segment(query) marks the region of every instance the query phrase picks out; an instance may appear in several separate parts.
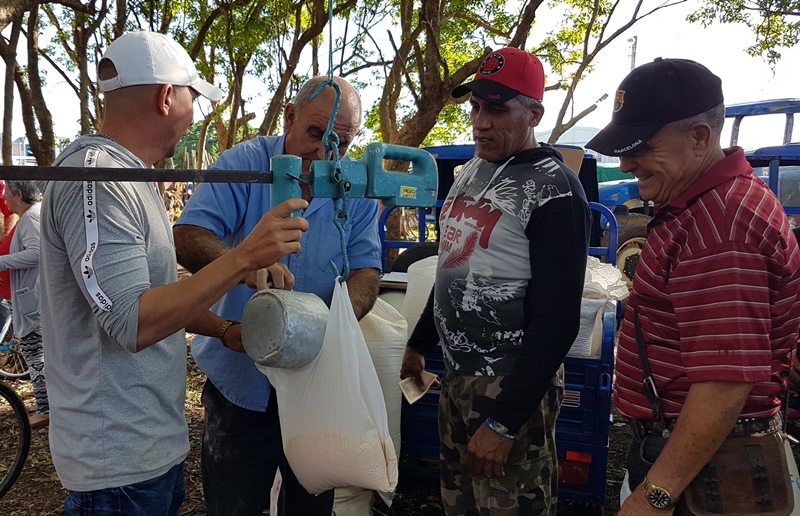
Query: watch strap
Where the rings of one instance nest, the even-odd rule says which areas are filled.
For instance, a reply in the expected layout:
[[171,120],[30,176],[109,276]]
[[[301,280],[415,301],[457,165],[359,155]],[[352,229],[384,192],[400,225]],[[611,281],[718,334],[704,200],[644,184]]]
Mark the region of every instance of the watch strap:
[[232,320],[228,319],[223,322],[220,328],[218,338],[223,344],[223,346],[227,347],[224,338],[226,334],[230,327],[234,325],[241,324],[241,322],[237,320]]
[[654,485],[646,478],[640,483],[648,502],[653,508],[661,510],[669,510],[675,507],[678,502],[678,498],[672,496],[668,490],[662,487]]
[[496,433],[508,439],[513,440],[516,438],[516,435],[510,433],[507,427],[499,423],[493,421],[488,417],[485,422],[486,426],[488,427]]

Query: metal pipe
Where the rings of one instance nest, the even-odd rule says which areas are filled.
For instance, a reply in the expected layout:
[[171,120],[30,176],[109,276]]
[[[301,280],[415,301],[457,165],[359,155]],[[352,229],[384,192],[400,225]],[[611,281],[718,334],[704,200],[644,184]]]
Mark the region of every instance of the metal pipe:
[[91,180],[98,181],[161,182],[211,182],[234,183],[273,183],[273,172],[268,171],[172,169],[99,168],[69,167],[56,167],[0,166],[0,179],[9,180],[81,181]]

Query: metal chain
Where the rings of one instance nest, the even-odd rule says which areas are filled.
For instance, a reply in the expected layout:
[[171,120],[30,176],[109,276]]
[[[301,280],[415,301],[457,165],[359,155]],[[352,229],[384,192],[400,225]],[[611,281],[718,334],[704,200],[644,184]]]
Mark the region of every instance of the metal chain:
[[351,184],[337,167],[333,178],[337,182],[341,199],[341,204],[337,208],[337,200],[333,198],[332,203],[334,214],[333,222],[339,232],[341,251],[343,259],[343,267],[341,272],[337,270],[335,265],[331,260],[331,265],[335,273],[340,276],[340,282],[348,280],[350,270],[347,252],[347,243],[345,231],[345,227],[349,222],[348,203]]
[[349,223],[348,206],[348,198],[351,185],[342,171],[339,158],[340,139],[334,130],[334,124],[341,102],[341,88],[333,79],[333,36],[332,32],[333,14],[332,4],[334,0],[328,0],[328,15],[329,35],[328,78],[319,85],[310,98],[314,99],[327,85],[333,87],[336,93],[336,97],[326,130],[322,137],[325,150],[325,159],[334,161],[334,176],[333,180],[337,183],[341,197],[341,204],[337,208],[337,201],[333,198],[333,221],[339,233],[343,265],[342,271],[338,271],[332,260],[330,263],[332,268],[341,281],[346,281],[349,276],[349,262],[347,254],[347,243],[345,231],[345,226]]

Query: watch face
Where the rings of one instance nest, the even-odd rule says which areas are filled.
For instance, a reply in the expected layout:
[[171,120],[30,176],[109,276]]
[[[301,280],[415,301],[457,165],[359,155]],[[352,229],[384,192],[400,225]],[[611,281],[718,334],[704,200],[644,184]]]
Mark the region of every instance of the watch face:
[[497,432],[503,434],[507,434],[509,433],[509,429],[503,425],[499,423],[493,421],[492,423],[494,427]]
[[658,509],[666,509],[670,507],[670,495],[664,490],[657,488],[653,488],[647,495],[649,501],[652,506]]

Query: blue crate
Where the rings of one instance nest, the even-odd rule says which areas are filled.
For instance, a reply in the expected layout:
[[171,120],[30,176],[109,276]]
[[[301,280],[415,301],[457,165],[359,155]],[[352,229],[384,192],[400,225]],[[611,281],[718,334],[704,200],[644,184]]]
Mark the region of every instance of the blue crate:
[[[404,399],[402,403],[401,420],[401,452],[409,458],[419,458],[429,460],[439,460],[438,409],[440,389],[432,387],[425,395],[413,404],[408,404]],[[441,349],[438,345],[434,350],[426,355],[426,369],[442,377],[444,366]]]
[[611,415],[611,381],[612,365],[602,358],[577,357],[567,356],[564,361],[565,367],[565,394],[556,426],[556,435],[557,441],[564,439],[569,441],[608,445],[610,419]]
[[444,377],[445,365],[443,353],[440,345],[437,345],[434,349],[425,355],[425,369],[428,371],[438,375],[441,380]]
[[[559,462],[559,484],[558,491],[559,499],[592,504],[603,504],[605,500],[607,466],[608,468],[608,446],[596,445],[557,439],[557,455]],[[569,475],[568,468],[586,468],[585,475],[585,482],[571,483],[576,475]]]
[[[401,453],[405,456],[431,460],[439,460],[439,440],[437,422],[439,392],[435,394],[437,404],[431,403],[417,406],[425,401],[424,398],[419,400],[413,405],[404,404],[401,416]],[[425,396],[435,396],[432,392]]]

